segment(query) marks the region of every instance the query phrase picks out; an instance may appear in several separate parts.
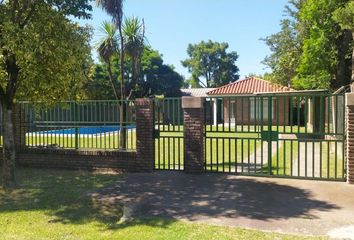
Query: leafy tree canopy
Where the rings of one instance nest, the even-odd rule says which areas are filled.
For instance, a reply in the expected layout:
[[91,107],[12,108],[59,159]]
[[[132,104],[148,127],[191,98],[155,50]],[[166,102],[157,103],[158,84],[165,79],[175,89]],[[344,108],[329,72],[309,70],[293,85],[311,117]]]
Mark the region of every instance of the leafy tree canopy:
[[[341,76],[336,75],[339,68],[343,68],[343,65],[337,66],[342,59],[348,52],[348,48],[344,53],[340,53],[343,44],[349,45],[343,42],[343,33],[342,31],[332,18],[332,14],[338,7],[342,6],[345,1],[341,0],[332,1],[324,0],[307,0],[304,4],[300,11],[299,18],[300,22],[299,24],[306,30],[302,44],[302,51],[297,68],[297,75],[294,79],[294,83],[298,88],[309,89],[323,88],[327,89],[339,87],[348,81],[348,74],[341,74]],[[344,61],[342,64],[346,64]]]
[[281,21],[281,31],[268,37],[263,39],[269,47],[272,52],[272,54],[264,59],[263,63],[271,69],[272,69],[273,81],[284,86],[291,85],[292,78],[294,77],[296,68],[297,67],[300,50],[300,47],[297,38],[297,33],[290,19],[286,19]]
[[68,16],[83,17],[90,17],[85,12],[91,8],[88,0],[73,1],[69,0],[38,0],[34,1],[24,0],[0,0],[0,104],[2,112],[3,136],[3,188],[8,189],[15,188],[15,149],[13,119],[13,110],[16,100],[21,99],[50,103],[63,99],[70,99],[75,98],[78,91],[82,86],[85,79],[85,70],[89,69],[90,49],[89,44],[90,30],[81,27],[69,20]]
[[343,30],[344,29],[351,30],[354,35],[354,1],[351,1],[339,8],[334,12],[333,17],[334,20],[339,23]]
[[238,76],[239,68],[235,65],[239,55],[235,52],[227,52],[229,45],[226,43],[220,43],[209,40],[207,43],[203,41],[197,44],[189,44],[187,51],[189,58],[183,61],[182,62],[183,66],[188,68],[189,72],[193,75],[189,82],[193,87],[197,87],[203,85],[209,87],[216,87],[224,85],[235,81],[239,79],[239,74]]
[[250,73],[246,75],[245,78],[255,77],[256,78],[263,79],[269,81],[276,82],[273,79],[273,75],[269,73],[260,74]]
[[347,84],[350,82],[351,57],[350,57],[352,50],[351,35],[348,30],[341,29],[338,23],[332,17],[338,9],[347,9],[348,0],[336,0],[332,1],[324,0],[292,0],[287,8],[288,17],[281,22],[282,27],[281,31],[265,39],[266,44],[270,47],[272,54],[266,57],[264,62],[272,71],[274,81],[285,85],[289,84],[298,89],[335,89]]
[[[136,87],[137,97],[144,97],[156,95],[164,95],[167,97],[180,96],[180,89],[183,83],[183,77],[174,71],[174,67],[169,65],[164,64],[161,53],[149,47],[145,47],[143,51],[141,62],[141,78],[138,85]],[[90,99],[114,99],[114,94],[109,79],[107,68],[109,66],[103,61],[96,65],[93,74],[86,86],[86,97]],[[125,58],[125,75],[132,77],[131,61],[129,57]],[[118,77],[120,70],[116,60],[113,58],[114,65],[112,66],[113,78]],[[126,78],[127,82],[129,79],[127,76]]]
[[[345,5],[343,7],[339,8],[335,11],[333,15],[333,19],[340,25],[342,29],[346,30],[351,31],[352,37],[352,43],[354,46],[354,2],[350,1]],[[352,46],[353,51],[352,52],[352,69],[351,67],[352,72],[351,79],[351,83],[353,83],[354,81],[354,47]]]
[[[91,31],[89,28],[83,28],[72,22],[67,18],[65,14],[81,17],[89,17],[86,10],[91,8],[87,1],[80,1],[74,4],[70,1],[31,1],[26,5],[26,1],[17,1],[18,5],[16,11],[12,11],[16,1],[5,1],[0,7],[0,94],[1,100],[10,103],[15,99],[21,99],[50,102],[60,99],[70,99],[75,98],[85,79],[85,69],[89,68],[90,50],[89,42]],[[34,9],[33,13],[30,9]]]

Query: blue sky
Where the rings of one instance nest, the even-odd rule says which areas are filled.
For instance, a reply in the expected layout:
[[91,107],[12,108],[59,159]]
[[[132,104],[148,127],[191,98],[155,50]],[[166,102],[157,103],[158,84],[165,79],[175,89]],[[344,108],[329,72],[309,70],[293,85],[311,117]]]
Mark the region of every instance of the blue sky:
[[[163,56],[165,63],[175,65],[176,71],[189,78],[189,72],[179,63],[183,60],[187,58],[186,50],[189,43],[197,43],[203,40],[210,40],[224,42],[228,42],[230,46],[230,51],[236,51],[239,55],[239,59],[237,63],[242,77],[250,73],[262,73],[266,71],[265,66],[260,63],[269,52],[269,48],[260,39],[280,30],[279,21],[283,18],[284,10],[287,0],[150,0],[146,1],[142,0],[126,0],[124,8],[125,16],[136,16],[144,19],[146,26],[146,35],[151,46],[159,51]],[[92,20],[81,22],[82,23],[87,23],[97,29],[103,20],[110,20],[110,17],[104,12],[98,8],[94,8]],[[96,30],[92,42],[96,42],[100,37],[100,33]],[[95,58],[97,56],[94,50],[93,54]]]

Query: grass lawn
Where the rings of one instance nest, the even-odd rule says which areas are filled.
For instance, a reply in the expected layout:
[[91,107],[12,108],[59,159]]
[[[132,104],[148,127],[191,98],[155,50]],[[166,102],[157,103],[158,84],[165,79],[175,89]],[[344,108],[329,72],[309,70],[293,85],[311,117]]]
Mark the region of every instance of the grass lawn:
[[84,172],[49,170],[22,169],[17,172],[18,182],[21,188],[11,193],[0,190],[0,239],[72,239],[167,239],[171,240],[176,239],[265,239],[321,239],[319,238],[307,238],[235,228],[213,226],[205,224],[194,224],[173,220],[151,219],[141,219],[128,224],[117,224],[114,214],[110,215],[93,206],[91,199],[85,194],[92,189],[108,185],[119,178],[119,175],[97,174]]
[[[83,149],[119,149],[119,133],[92,134],[88,135],[79,134],[77,140],[73,134],[45,134],[47,135],[33,133],[35,134],[28,134],[26,137],[26,146],[44,146],[56,144],[62,148],[75,148],[77,143],[77,147]],[[136,132],[129,130],[127,132],[126,144],[127,142],[127,149],[136,149]]]

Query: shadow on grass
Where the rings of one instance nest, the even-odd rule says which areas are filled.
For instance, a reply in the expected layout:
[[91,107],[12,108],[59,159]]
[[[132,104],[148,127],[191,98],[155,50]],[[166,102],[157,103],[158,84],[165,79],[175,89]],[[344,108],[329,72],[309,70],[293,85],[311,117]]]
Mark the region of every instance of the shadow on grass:
[[48,223],[69,223],[80,224],[92,221],[98,221],[107,224],[115,223],[120,218],[121,212],[120,206],[115,206],[109,214],[103,211],[99,206],[95,206],[93,199],[86,193],[90,190],[105,186],[116,180],[119,176],[112,174],[95,174],[86,172],[59,170],[37,169],[19,169],[17,172],[17,178],[20,188],[11,192],[5,192],[0,189],[0,213],[23,211],[42,211],[51,217]]
[[[80,224],[96,221],[104,224],[110,229],[117,229],[137,225],[148,225],[163,228],[180,218],[195,220],[201,217],[226,217],[230,218],[245,217],[252,219],[265,220],[287,219],[296,217],[317,218],[311,214],[312,210],[321,211],[330,211],[339,207],[327,202],[313,199],[310,192],[290,186],[280,185],[267,181],[259,181],[255,179],[233,178],[226,175],[207,174],[199,175],[187,175],[183,173],[167,172],[162,172],[147,174],[105,175],[68,171],[23,169],[18,171],[18,181],[22,188],[11,193],[0,192],[0,213],[23,211],[41,211],[50,216],[49,223]],[[138,218],[157,217],[161,220],[138,220],[131,223],[118,225],[117,222],[122,215],[122,206],[128,206],[133,209],[133,214]]]

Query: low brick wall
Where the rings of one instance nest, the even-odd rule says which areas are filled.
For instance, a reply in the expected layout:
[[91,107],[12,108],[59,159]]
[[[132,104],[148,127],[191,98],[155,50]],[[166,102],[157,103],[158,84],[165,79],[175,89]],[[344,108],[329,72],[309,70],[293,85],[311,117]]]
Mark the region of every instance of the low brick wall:
[[[73,149],[51,149],[29,148],[24,146],[25,141],[24,129],[19,128],[24,120],[20,110],[14,114],[15,144],[17,149],[16,160],[18,166],[26,167],[76,169],[83,169],[87,170],[96,169],[108,169],[132,172],[149,172],[153,171],[154,163],[154,145],[153,132],[154,128],[153,115],[153,103],[151,99],[137,99],[135,103],[136,105],[137,143],[137,147],[136,151],[106,150],[99,150],[91,149],[87,150],[81,149],[77,150]],[[0,166],[2,163],[2,154],[0,154]]]
[[[17,151],[17,165],[21,167],[49,168],[70,169],[76,170],[81,169],[87,170],[102,169],[109,169],[130,172],[143,172],[146,170],[146,166],[139,161],[137,161],[137,155],[135,151],[99,151],[69,150],[67,149],[63,150],[57,149],[53,150],[47,149],[23,149]],[[0,156],[0,162],[2,162],[1,155]]]

